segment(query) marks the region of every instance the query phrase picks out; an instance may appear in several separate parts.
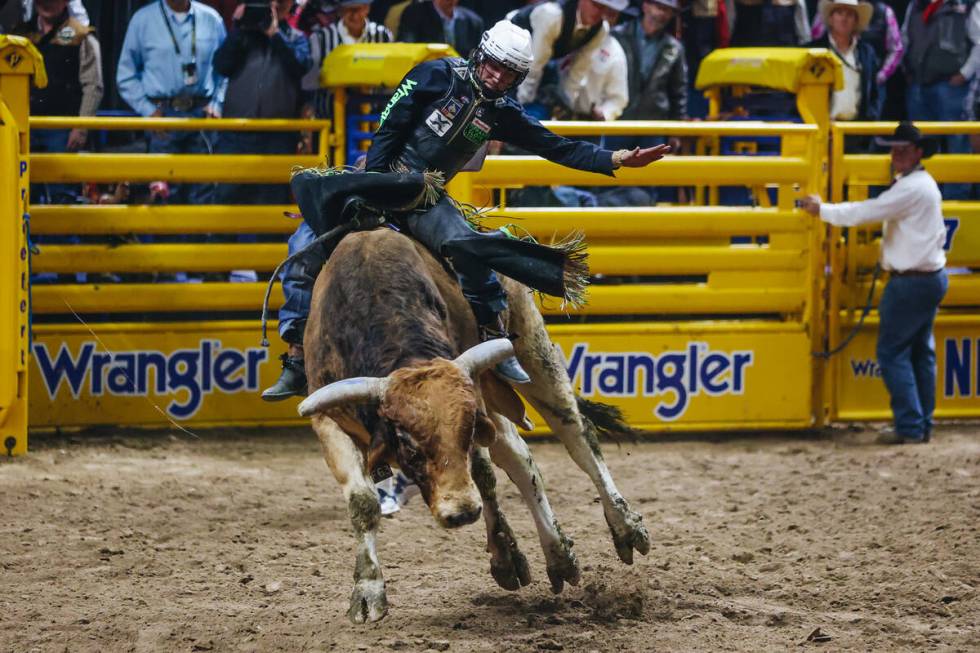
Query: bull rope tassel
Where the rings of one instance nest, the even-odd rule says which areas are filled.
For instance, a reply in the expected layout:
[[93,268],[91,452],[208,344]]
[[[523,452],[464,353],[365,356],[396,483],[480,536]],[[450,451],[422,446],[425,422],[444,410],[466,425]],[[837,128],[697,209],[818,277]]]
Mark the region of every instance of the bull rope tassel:
[[359,223],[355,221],[350,223],[340,225],[318,237],[307,246],[284,259],[275,269],[269,279],[265,293],[263,303],[261,321],[261,346],[266,348],[270,346],[267,336],[268,308],[272,288],[282,268],[289,263],[324,242],[355,228]]

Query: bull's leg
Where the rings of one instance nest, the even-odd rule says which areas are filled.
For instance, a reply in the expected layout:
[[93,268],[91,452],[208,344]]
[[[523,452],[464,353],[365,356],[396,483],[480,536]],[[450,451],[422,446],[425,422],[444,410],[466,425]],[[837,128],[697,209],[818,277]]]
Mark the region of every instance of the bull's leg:
[[552,591],[557,594],[563,590],[564,581],[576,586],[581,578],[577,561],[571,549],[573,542],[564,535],[555,517],[545,492],[544,481],[531,455],[526,443],[517,432],[516,427],[508,420],[498,415],[493,415],[498,437],[490,448],[491,460],[504,470],[520,491],[533,516],[545,558]]
[[474,451],[471,462],[472,476],[483,501],[483,510],[487,531],[487,550],[491,555],[491,574],[501,588],[513,591],[529,584],[531,579],[527,559],[518,547],[515,536],[500,509],[496,495],[496,479],[489,459],[484,449],[478,447]]
[[632,510],[617,488],[603,459],[594,425],[580,414],[572,386],[558,350],[547,335],[542,318],[528,291],[509,292],[511,303],[511,328],[522,336],[515,341],[518,359],[532,378],[532,383],[520,387],[521,392],[548,423],[553,432],[560,438],[573,460],[590,478],[599,492],[606,521],[610,528],[618,556],[625,564],[633,564],[633,549],[644,555],[649,552],[649,536],[640,515]]
[[384,580],[376,549],[376,536],[380,518],[380,509],[374,485],[365,472],[363,456],[347,434],[330,418],[323,415],[317,415],[312,418],[313,427],[319,439],[326,463],[340,485],[347,501],[349,514],[357,541],[357,549],[354,576],[354,586],[351,596],[348,617],[355,623],[373,622],[382,619],[387,614],[387,601]]

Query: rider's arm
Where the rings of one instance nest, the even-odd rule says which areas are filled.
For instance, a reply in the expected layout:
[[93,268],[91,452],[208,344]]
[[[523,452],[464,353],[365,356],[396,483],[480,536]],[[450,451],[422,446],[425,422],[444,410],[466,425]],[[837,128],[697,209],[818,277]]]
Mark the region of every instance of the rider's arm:
[[612,152],[587,141],[573,140],[557,135],[546,128],[537,120],[525,113],[516,102],[509,102],[504,114],[496,125],[492,138],[512,144],[556,163],[576,169],[600,173],[612,176],[614,168],[612,161]]
[[380,125],[373,138],[372,144],[367,154],[366,167],[367,171],[389,172],[403,145],[408,137],[424,118],[421,113],[424,109],[447,92],[450,84],[451,67],[443,60],[437,60],[421,64],[412,69],[402,80],[380,117]]

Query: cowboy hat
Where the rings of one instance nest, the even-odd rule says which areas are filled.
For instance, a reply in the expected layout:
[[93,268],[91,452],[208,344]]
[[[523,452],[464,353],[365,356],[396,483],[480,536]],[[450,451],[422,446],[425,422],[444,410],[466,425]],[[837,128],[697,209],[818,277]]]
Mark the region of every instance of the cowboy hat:
[[858,19],[856,27],[856,32],[863,32],[869,25],[874,9],[870,3],[857,0],[820,0],[818,10],[825,25],[829,26],[829,21],[830,15],[835,8],[841,7],[851,9],[857,13]]
[[929,157],[933,152],[935,144],[933,139],[922,135],[919,129],[912,122],[906,121],[902,121],[897,127],[891,136],[879,137],[875,138],[875,143],[880,146],[886,147],[907,145],[911,144],[923,150],[923,154],[924,158]]

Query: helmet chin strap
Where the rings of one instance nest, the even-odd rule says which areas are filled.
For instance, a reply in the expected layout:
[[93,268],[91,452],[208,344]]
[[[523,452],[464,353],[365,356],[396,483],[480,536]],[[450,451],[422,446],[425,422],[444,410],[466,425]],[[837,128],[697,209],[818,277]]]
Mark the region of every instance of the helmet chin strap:
[[478,75],[477,68],[480,64],[477,62],[471,62],[469,69],[469,80],[479,97],[479,101],[488,101],[495,100],[507,93],[505,91],[495,95],[493,94],[488,95],[488,92]]

